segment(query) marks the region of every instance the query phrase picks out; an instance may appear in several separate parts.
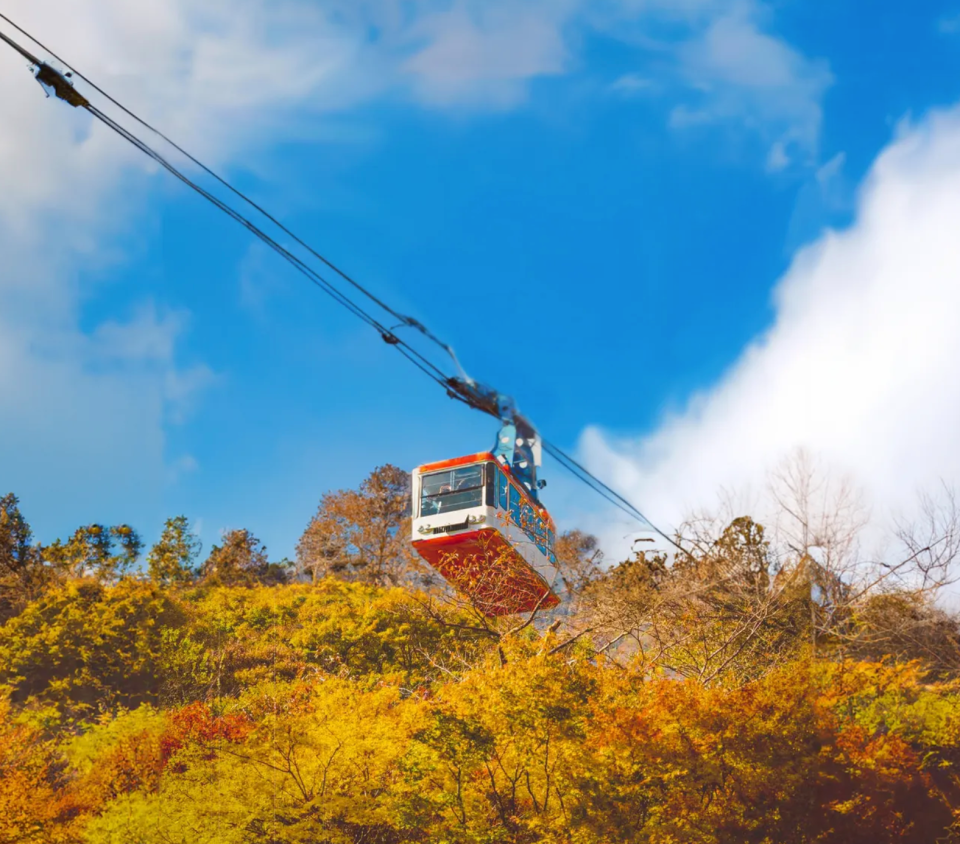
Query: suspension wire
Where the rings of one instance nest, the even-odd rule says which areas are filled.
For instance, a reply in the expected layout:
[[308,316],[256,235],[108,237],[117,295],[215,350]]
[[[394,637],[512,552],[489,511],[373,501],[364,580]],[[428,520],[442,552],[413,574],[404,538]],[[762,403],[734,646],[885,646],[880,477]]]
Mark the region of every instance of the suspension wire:
[[[153,160],[180,181],[209,201],[226,214],[247,229],[271,248],[299,269],[299,259],[289,253],[277,242],[248,221],[244,217],[194,182],[165,158],[96,107],[91,105],[87,110],[96,118]],[[338,291],[323,280],[319,281],[308,268],[306,273],[309,279],[362,320],[378,330],[383,328],[377,321],[358,308]]]
[[[128,108],[41,42],[0,12],[0,18],[38,46],[114,105],[142,126],[159,137],[236,196],[270,221],[297,243],[347,282],[404,325],[414,328],[440,347],[452,358],[459,369],[460,365],[450,345],[443,343],[419,321],[395,310],[302,239],[276,217],[165,134]],[[8,42],[17,49],[17,45]]]
[[544,451],[579,479],[590,486],[610,503],[632,518],[650,524],[648,520],[628,502],[623,501],[618,495],[595,478],[561,450],[545,439],[542,443]]
[[[0,31],[0,39],[6,43],[25,58],[33,64],[39,65],[40,61],[20,45]],[[5,20],[17,29],[22,32],[17,26],[10,21],[0,12],[0,19]],[[42,49],[46,49],[42,45],[35,41]]]
[[678,541],[663,531],[628,500],[611,488],[578,462],[549,441],[543,440],[543,447],[545,451],[572,474],[592,489],[611,504],[634,519],[646,524],[654,532],[681,552],[688,555],[689,553]]
[[331,284],[325,278],[244,216],[192,180],[155,150],[93,105],[86,107],[91,114],[158,164],[180,181],[249,231],[287,261],[319,288],[356,316],[379,332],[381,336],[435,381],[446,387],[446,374],[411,346],[395,336],[393,332]]
[[558,453],[553,451],[545,440],[543,446],[544,450],[559,463],[562,467],[566,469],[579,480],[586,484],[598,494],[606,500],[613,506],[620,510],[632,519],[647,523],[647,519],[642,519],[630,508],[626,507],[620,503],[600,485],[595,485],[592,480],[586,473],[582,473],[569,463]]
[[[405,357],[446,390],[453,399],[469,404],[462,397],[449,391],[446,374],[417,351],[363,311],[333,286],[247,219],[194,182],[147,144],[87,102],[84,107],[114,131],[143,152],[182,182],[209,201],[268,245],[342,305],[380,332],[382,337],[396,347]],[[362,293],[405,325],[416,329],[443,349],[451,358],[461,374],[465,374],[451,346],[442,342],[420,322],[396,311],[315,250],[265,209],[227,181],[158,129],[147,122],[121,103],[37,38],[0,12],[0,18],[47,53],[127,115],[158,136],[235,195],[252,207]],[[40,60],[0,32],[0,38],[35,65],[41,65]]]
[[[383,338],[426,375],[444,389],[450,397],[470,406],[470,402],[450,390],[450,380],[441,369],[357,304],[320,274],[238,211],[199,185],[148,144],[93,105],[86,102],[82,105],[93,116],[168,172],[247,230],[283,258],[315,285],[361,320],[379,332]],[[302,240],[275,217],[165,135],[128,109],[0,11],[0,18],[34,43],[135,121],[158,136],[235,195],[256,210],[314,256],[385,311],[401,321],[403,325],[415,328],[447,352],[462,372],[453,350],[441,341],[419,322],[394,310]],[[659,528],[635,506],[558,447],[544,439],[543,447],[560,465],[615,507],[645,525],[684,554],[689,553],[674,539]],[[34,65],[41,66],[42,62],[0,31],[0,38]]]

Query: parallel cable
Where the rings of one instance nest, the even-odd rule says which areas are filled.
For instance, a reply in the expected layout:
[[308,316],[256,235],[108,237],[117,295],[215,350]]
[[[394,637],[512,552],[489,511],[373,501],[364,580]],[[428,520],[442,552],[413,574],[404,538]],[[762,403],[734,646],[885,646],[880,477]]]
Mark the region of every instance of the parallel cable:
[[[407,326],[415,328],[449,354],[459,368],[459,363],[451,347],[440,340],[418,321],[395,310],[302,239],[272,214],[161,131],[139,116],[29,33],[20,27],[1,12],[0,18],[34,43],[114,105],[142,126],[159,137],[235,195],[265,217],[296,242],[377,305]],[[23,50],[10,42],[17,49]]]
[[244,227],[281,256],[307,275],[309,279],[359,318],[378,330],[384,327],[356,306],[310,269],[304,267],[298,258],[236,211],[193,181],[164,157],[96,107],[91,105],[87,110],[106,126],[126,140],[162,167],[180,181]]
[[[10,46],[22,56],[32,63],[35,64],[39,64],[39,60],[20,45],[1,32],[0,33],[0,40],[2,40]],[[5,20],[19,30],[19,28],[0,13],[0,18]]]
[[[445,389],[449,396],[470,406],[470,402],[450,389],[451,380],[439,367],[399,337],[320,274],[241,213],[194,181],[147,143],[90,103],[83,101],[83,107],[95,118],[143,153],[177,179],[254,235],[343,307],[374,329],[429,378]],[[419,322],[396,311],[315,250],[266,210],[161,132],[139,117],[1,12],[0,18],[34,43],[135,121],[158,136],[236,196],[256,210],[333,271],[385,311],[405,325],[416,329],[447,352],[459,368],[459,364],[451,348],[441,341]],[[688,553],[677,541],[660,529],[635,506],[558,447],[544,439],[543,448],[564,468],[622,512],[646,525],[684,554]],[[12,39],[0,32],[0,38],[34,65],[43,67],[43,63]]]
[[[177,178],[243,226],[277,252],[322,289],[377,330],[409,360],[444,388],[452,398],[467,404],[463,398],[449,391],[445,374],[416,350],[396,336],[392,331],[371,318],[323,278],[240,214],[191,180],[147,144],[90,104],[87,110]],[[388,313],[405,325],[416,329],[439,346],[452,358],[458,369],[463,370],[451,347],[441,341],[420,322],[396,311],[364,287],[304,241],[269,212],[163,133],[121,103],[37,38],[0,12],[0,18],[43,50],[131,118],[158,136],[226,188],[260,213],[299,244]],[[0,38],[37,66],[41,62],[15,42],[0,33]]]
[[543,439],[543,447],[546,452],[572,474],[592,489],[611,504],[634,519],[647,525],[655,533],[685,554],[689,553],[678,541],[663,531],[626,498],[618,493],[558,447]]
[[87,109],[94,117],[157,163],[185,185],[208,201],[225,214],[248,230],[332,298],[360,319],[372,327],[431,378],[445,387],[446,377],[444,372],[415,349],[398,337],[388,328],[335,287],[321,275],[243,215],[195,182],[154,149],[93,105],[88,105]]

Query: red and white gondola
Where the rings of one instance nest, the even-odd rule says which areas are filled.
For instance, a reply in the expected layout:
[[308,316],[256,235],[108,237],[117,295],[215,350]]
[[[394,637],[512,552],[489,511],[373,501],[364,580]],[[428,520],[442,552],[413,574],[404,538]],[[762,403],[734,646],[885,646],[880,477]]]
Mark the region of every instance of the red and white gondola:
[[555,550],[556,529],[552,518],[534,496],[521,476],[504,456],[488,452],[423,465],[413,472],[413,544],[419,554],[478,609],[491,618],[551,608],[561,603],[555,590],[558,579]]

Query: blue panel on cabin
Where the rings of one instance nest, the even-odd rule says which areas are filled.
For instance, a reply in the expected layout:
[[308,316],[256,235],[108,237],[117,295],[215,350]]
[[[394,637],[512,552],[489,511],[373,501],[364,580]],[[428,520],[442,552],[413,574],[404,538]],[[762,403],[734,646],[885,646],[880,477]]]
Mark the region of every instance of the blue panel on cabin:
[[520,526],[532,541],[536,541],[536,528],[537,518],[531,505],[525,502],[522,507],[522,513]]
[[509,502],[510,520],[515,524],[522,527],[522,521],[521,508],[523,499],[517,488],[511,484],[509,490]]
[[547,552],[547,532],[546,525],[542,518],[537,516],[535,525],[536,535],[535,542],[536,546],[541,553],[546,554]]

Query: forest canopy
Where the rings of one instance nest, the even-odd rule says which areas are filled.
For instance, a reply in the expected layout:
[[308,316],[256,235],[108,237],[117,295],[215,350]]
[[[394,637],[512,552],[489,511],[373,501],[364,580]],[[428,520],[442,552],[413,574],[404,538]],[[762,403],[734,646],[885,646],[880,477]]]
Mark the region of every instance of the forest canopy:
[[621,562],[605,558],[595,537],[572,529],[557,540],[564,601],[558,609],[494,621],[446,588],[410,549],[406,475],[394,466],[379,467],[358,489],[325,494],[298,544],[296,561],[275,560],[250,529],[228,531],[205,555],[185,516],[172,517],[149,550],[131,526],[88,525],[47,547],[37,542],[14,494],[0,498],[0,843],[129,844],[489,842],[927,842],[960,840],[960,623],[937,596],[952,579],[960,536],[952,495],[925,499],[918,522],[897,527],[898,542],[882,560],[862,556],[857,539],[861,523],[849,492],[818,498],[809,465],[797,460],[779,476],[780,516],[771,528],[745,515],[691,519],[675,537],[683,551],[637,551]]

